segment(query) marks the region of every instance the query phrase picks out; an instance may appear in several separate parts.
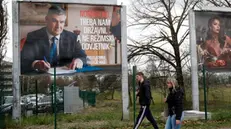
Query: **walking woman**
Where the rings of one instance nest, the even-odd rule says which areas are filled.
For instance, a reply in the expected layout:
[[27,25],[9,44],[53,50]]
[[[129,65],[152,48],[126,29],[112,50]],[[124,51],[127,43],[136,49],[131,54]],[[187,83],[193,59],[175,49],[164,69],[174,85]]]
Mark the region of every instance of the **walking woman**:
[[168,77],[166,82],[169,90],[169,93],[167,97],[164,101],[168,104],[168,117],[166,122],[165,129],[180,129],[182,122],[184,114],[183,111],[183,102],[184,90],[179,87],[176,79],[172,77]]

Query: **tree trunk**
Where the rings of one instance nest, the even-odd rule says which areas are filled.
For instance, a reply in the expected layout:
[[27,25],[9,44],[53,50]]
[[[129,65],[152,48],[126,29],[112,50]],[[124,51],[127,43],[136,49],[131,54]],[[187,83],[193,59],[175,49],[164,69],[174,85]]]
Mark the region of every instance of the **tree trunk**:
[[[183,88],[184,92],[185,90],[184,81],[182,69],[180,56],[179,45],[177,45],[174,47],[175,53],[176,67],[176,78],[178,82],[178,85]],[[186,102],[186,97],[184,94],[184,102]]]
[[113,85],[112,90],[111,98],[113,101],[114,97],[114,95],[115,89]]
[[131,90],[130,89],[131,85],[130,84],[128,85],[129,91],[128,90],[129,98],[129,107],[132,106],[132,101]]

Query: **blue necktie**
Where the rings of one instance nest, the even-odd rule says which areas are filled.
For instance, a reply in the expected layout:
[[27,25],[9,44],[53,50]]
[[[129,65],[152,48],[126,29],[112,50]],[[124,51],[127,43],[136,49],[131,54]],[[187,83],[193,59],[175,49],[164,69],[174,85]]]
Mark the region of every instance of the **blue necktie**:
[[57,38],[55,36],[53,37],[52,38],[52,42],[50,50],[50,64],[52,65],[56,65],[57,63],[57,47],[56,42]]

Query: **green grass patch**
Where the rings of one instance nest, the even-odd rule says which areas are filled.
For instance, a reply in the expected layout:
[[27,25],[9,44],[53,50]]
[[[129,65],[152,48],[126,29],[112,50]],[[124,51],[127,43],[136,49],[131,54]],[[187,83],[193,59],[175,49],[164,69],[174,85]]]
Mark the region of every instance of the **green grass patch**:
[[[98,98],[96,106],[86,108],[79,113],[75,114],[57,114],[57,119],[58,129],[132,129],[134,124],[133,112],[133,106],[131,105],[129,109],[130,120],[121,121],[122,117],[122,107],[121,92],[115,92],[113,100],[107,99]],[[220,92],[222,92],[226,95],[219,94],[215,97],[211,97],[214,95],[210,95],[209,100],[208,107],[208,111],[212,113],[212,120],[204,121],[206,120],[192,121],[185,121],[181,129],[196,129],[194,128],[203,129],[215,129],[220,128],[231,127],[231,115],[229,103],[229,99],[225,100],[221,100],[223,96],[230,97],[229,93],[230,89],[222,88]],[[54,115],[49,114],[47,115],[43,115],[27,117],[23,117],[20,123],[16,123],[12,121],[10,115],[6,119],[6,123],[7,129],[54,129]],[[161,112],[163,112],[166,105],[163,102],[163,97],[160,93],[152,91],[152,93],[155,103],[150,106],[150,108],[160,128],[164,128],[165,122],[161,116]],[[151,125],[146,118],[141,125],[140,129],[152,129]],[[137,118],[139,110],[139,106],[136,102],[136,109],[135,113]],[[212,91],[210,88],[211,93],[219,92],[214,89]],[[203,111],[203,100],[200,106]],[[221,103],[224,106],[216,106]],[[199,93],[203,95],[202,92]],[[190,101],[187,103],[191,103]]]

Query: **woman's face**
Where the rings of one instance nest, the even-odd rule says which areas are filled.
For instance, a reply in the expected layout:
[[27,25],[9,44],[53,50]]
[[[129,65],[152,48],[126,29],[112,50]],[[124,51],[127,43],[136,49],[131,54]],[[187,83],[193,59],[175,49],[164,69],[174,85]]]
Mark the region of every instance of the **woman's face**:
[[212,23],[211,28],[212,32],[218,34],[220,31],[220,21],[218,19],[214,19],[214,21]]
[[167,87],[169,88],[173,88],[171,87],[173,86],[171,81],[167,81],[166,84],[167,82]]

